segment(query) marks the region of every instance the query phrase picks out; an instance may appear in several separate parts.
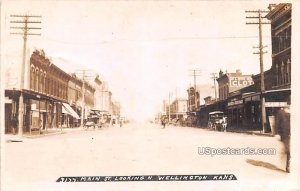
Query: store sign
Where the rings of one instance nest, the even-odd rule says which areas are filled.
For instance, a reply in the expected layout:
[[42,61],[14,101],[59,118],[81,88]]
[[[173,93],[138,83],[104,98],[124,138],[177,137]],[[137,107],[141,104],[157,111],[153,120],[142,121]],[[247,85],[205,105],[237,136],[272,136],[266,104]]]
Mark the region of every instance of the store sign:
[[10,97],[5,97],[5,103],[12,103],[12,100],[10,99],[8,98]]
[[32,116],[33,117],[39,117],[39,112],[37,111],[33,111]]
[[36,110],[37,108],[36,109],[36,104],[31,104],[31,110]]
[[234,100],[236,101],[232,101],[228,102],[228,106],[238,105],[243,104],[243,100]]
[[253,84],[252,78],[246,77],[233,77],[235,78],[231,78],[230,81],[230,86],[235,87],[241,87],[248,86]]
[[265,105],[267,107],[287,107],[288,106],[287,102],[266,102]]

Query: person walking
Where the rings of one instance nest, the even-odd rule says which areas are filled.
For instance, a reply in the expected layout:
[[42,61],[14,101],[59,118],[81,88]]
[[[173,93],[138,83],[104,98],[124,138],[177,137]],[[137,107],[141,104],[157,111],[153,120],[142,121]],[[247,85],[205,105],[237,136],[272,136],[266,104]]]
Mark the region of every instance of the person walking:
[[284,149],[287,156],[286,163],[286,172],[290,172],[290,132],[290,108],[289,107],[283,108],[282,108],[277,112],[275,126],[276,130],[276,134],[280,134],[280,138],[284,145]]
[[166,117],[164,115],[161,120],[161,122],[163,126],[163,128],[165,128],[167,121]]

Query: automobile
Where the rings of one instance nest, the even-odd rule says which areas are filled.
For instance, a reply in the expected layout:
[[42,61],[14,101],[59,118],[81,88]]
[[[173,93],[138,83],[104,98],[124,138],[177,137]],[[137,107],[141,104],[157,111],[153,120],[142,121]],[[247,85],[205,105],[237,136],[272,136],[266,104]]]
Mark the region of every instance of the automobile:
[[227,118],[224,113],[225,112],[219,111],[214,111],[209,113],[208,124],[208,128],[211,129],[219,131],[226,131],[227,125]]
[[86,131],[89,127],[93,127],[94,130],[96,126],[96,124],[92,121],[88,121],[84,124],[84,128]]

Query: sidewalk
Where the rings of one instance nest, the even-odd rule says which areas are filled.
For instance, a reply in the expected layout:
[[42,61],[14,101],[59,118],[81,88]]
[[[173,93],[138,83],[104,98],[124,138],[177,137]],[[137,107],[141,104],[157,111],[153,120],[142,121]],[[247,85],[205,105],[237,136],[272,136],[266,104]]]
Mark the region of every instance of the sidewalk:
[[263,136],[274,137],[274,136],[271,132],[269,133],[264,133],[261,131],[257,130],[253,130],[251,131],[252,130],[238,129],[227,129],[227,132],[238,133],[243,133],[247,134],[256,135]]
[[[264,136],[270,137],[274,137],[274,136],[271,132],[269,133],[264,133],[261,131],[257,130],[253,130],[239,129],[232,128],[228,128],[227,127],[226,132],[235,133],[241,133],[253,135]],[[191,127],[194,128],[198,128],[214,131],[214,130],[209,129],[206,127],[200,126],[196,126],[198,127]]]
[[7,143],[8,142],[21,142],[24,140],[22,139],[31,138],[38,138],[47,136],[63,134],[68,133],[81,131],[84,129],[81,127],[76,127],[74,128],[55,128],[44,130],[42,130],[42,134],[39,134],[39,131],[35,131],[30,135],[28,132],[24,133],[22,137],[18,136],[18,134],[15,135],[11,134],[5,134],[4,137]]

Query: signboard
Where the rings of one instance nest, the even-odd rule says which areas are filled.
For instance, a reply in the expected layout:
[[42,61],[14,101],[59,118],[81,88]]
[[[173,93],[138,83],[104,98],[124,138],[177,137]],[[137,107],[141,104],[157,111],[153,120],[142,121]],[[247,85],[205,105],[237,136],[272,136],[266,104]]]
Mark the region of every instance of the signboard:
[[31,110],[36,110],[37,108],[36,109],[36,104],[31,104]]
[[32,116],[33,117],[39,117],[39,112],[37,111],[33,111]]
[[288,106],[287,102],[266,102],[265,105],[267,107],[287,107]]
[[243,87],[251,85],[254,83],[251,77],[232,77],[234,78],[230,78],[230,82],[229,82],[231,87]]
[[10,97],[5,97],[5,103],[12,103],[12,100],[10,99],[8,98]]
[[228,106],[238,105],[243,104],[243,100],[236,100],[228,102]]

